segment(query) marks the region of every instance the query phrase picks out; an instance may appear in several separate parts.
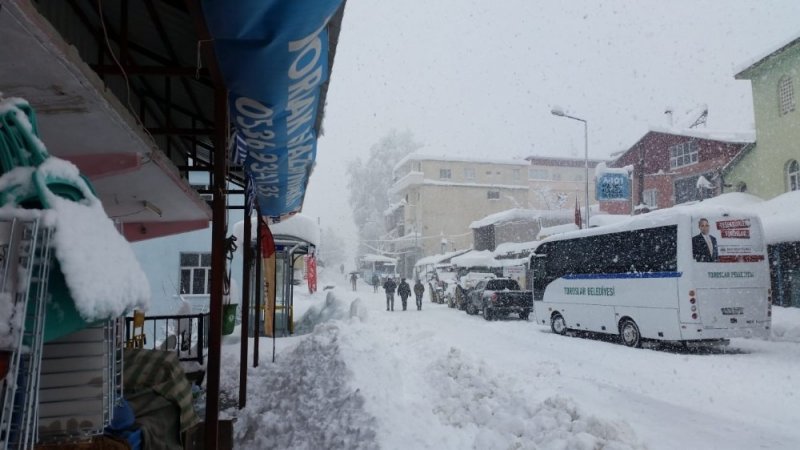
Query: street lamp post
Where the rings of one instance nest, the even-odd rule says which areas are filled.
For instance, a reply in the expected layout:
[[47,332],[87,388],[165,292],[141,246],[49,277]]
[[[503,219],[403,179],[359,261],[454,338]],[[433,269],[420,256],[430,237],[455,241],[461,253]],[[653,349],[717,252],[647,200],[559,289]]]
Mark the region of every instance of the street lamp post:
[[584,127],[585,167],[585,202],[586,228],[589,228],[590,211],[589,208],[589,172],[588,149],[588,124],[586,120],[581,118],[569,115],[559,108],[553,108],[550,113],[556,116],[563,117],[579,121],[583,123]]

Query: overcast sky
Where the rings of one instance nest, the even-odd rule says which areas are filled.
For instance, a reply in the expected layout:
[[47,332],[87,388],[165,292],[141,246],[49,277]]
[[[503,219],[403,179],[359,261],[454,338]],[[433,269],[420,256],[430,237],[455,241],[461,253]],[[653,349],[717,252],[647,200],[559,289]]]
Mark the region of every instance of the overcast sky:
[[368,155],[369,148],[391,129],[410,130],[428,154],[520,159],[530,155],[583,156],[583,127],[579,122],[550,115],[554,105],[589,121],[589,158],[603,158],[631,146],[651,126],[666,126],[665,109],[670,106],[677,116],[702,104],[709,105],[708,130],[753,130],[751,83],[733,79],[735,74],[755,59],[800,35],[800,1],[794,0],[493,0],[348,0],[328,94],[322,137],[318,141],[317,166],[310,180],[303,213],[320,219],[321,227],[334,226],[347,240],[355,239],[344,174],[347,161]]

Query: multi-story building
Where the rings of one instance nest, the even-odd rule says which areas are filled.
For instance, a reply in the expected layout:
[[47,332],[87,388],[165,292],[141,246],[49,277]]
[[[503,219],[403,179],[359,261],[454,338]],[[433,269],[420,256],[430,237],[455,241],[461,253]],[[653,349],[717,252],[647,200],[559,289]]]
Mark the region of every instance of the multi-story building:
[[732,189],[744,191],[765,199],[770,199],[782,193],[800,189],[800,113],[797,109],[797,98],[796,89],[800,75],[800,36],[787,44],[765,56],[735,75],[736,79],[751,81],[755,119],[757,145],[732,165],[726,176],[726,182],[732,185]]
[[394,182],[389,193],[398,201],[385,212],[387,230],[394,245],[394,252],[398,258],[398,270],[401,275],[411,275],[415,261],[424,256],[469,247],[472,243],[472,231],[469,227],[470,223],[493,213],[510,209],[528,207],[528,189],[527,171],[529,163],[523,160],[501,160],[440,157],[417,154],[411,154],[400,161],[394,168]]
[[[565,209],[574,207],[576,200],[585,207],[587,162],[586,158],[570,158],[539,156],[534,155],[526,158],[530,163],[528,174],[530,208],[538,210],[552,210]],[[603,160],[588,159],[589,195],[589,205],[596,204],[594,176],[595,167]]]
[[733,133],[694,129],[684,130],[658,129],[654,128],[649,131],[632,146],[617,157],[609,166],[617,168],[633,166],[631,202],[608,201],[600,203],[600,210],[614,214],[630,214],[636,205],[643,205],[650,209],[665,208],[684,202],[712,197],[721,193],[723,185],[727,183],[722,174],[725,167],[739,155],[753,145],[752,133],[743,132]]
[[[800,190],[800,111],[798,111],[796,90],[800,76],[800,36],[760,58],[735,75],[736,79],[751,81],[757,142],[755,147],[734,162],[726,173],[726,181],[734,189],[747,192],[767,200],[791,192]],[[794,235],[782,233],[780,237],[768,239],[773,295],[776,304],[787,306],[800,306],[800,243]],[[776,199],[783,203],[791,205],[791,201]]]

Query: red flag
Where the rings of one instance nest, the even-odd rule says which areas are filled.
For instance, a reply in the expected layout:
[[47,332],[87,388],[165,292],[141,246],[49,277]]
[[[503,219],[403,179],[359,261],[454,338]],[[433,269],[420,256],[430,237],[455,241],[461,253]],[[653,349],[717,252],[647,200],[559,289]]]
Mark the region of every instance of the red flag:
[[265,220],[263,218],[258,222],[260,223],[261,243],[262,258],[267,258],[274,254],[276,250],[273,236]]
[[315,256],[311,255],[312,256],[308,256],[306,264],[307,278],[309,290],[309,293],[314,293],[317,289],[317,278],[316,261]]
[[578,228],[582,228],[582,219],[580,211],[579,204],[577,197],[576,196],[575,210],[574,221]]

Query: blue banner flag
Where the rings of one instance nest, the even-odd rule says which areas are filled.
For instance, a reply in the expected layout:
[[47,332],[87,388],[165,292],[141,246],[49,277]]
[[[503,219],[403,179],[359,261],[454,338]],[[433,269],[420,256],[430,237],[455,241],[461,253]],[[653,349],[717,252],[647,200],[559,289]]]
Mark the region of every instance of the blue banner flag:
[[237,134],[236,153],[244,157],[244,170],[249,175],[261,214],[275,218],[300,211],[316,155],[317,133],[315,126],[322,86],[329,77],[328,35],[327,28],[332,18],[342,4],[342,0],[240,0],[234,1],[202,0],[203,11],[229,95],[231,121]]

